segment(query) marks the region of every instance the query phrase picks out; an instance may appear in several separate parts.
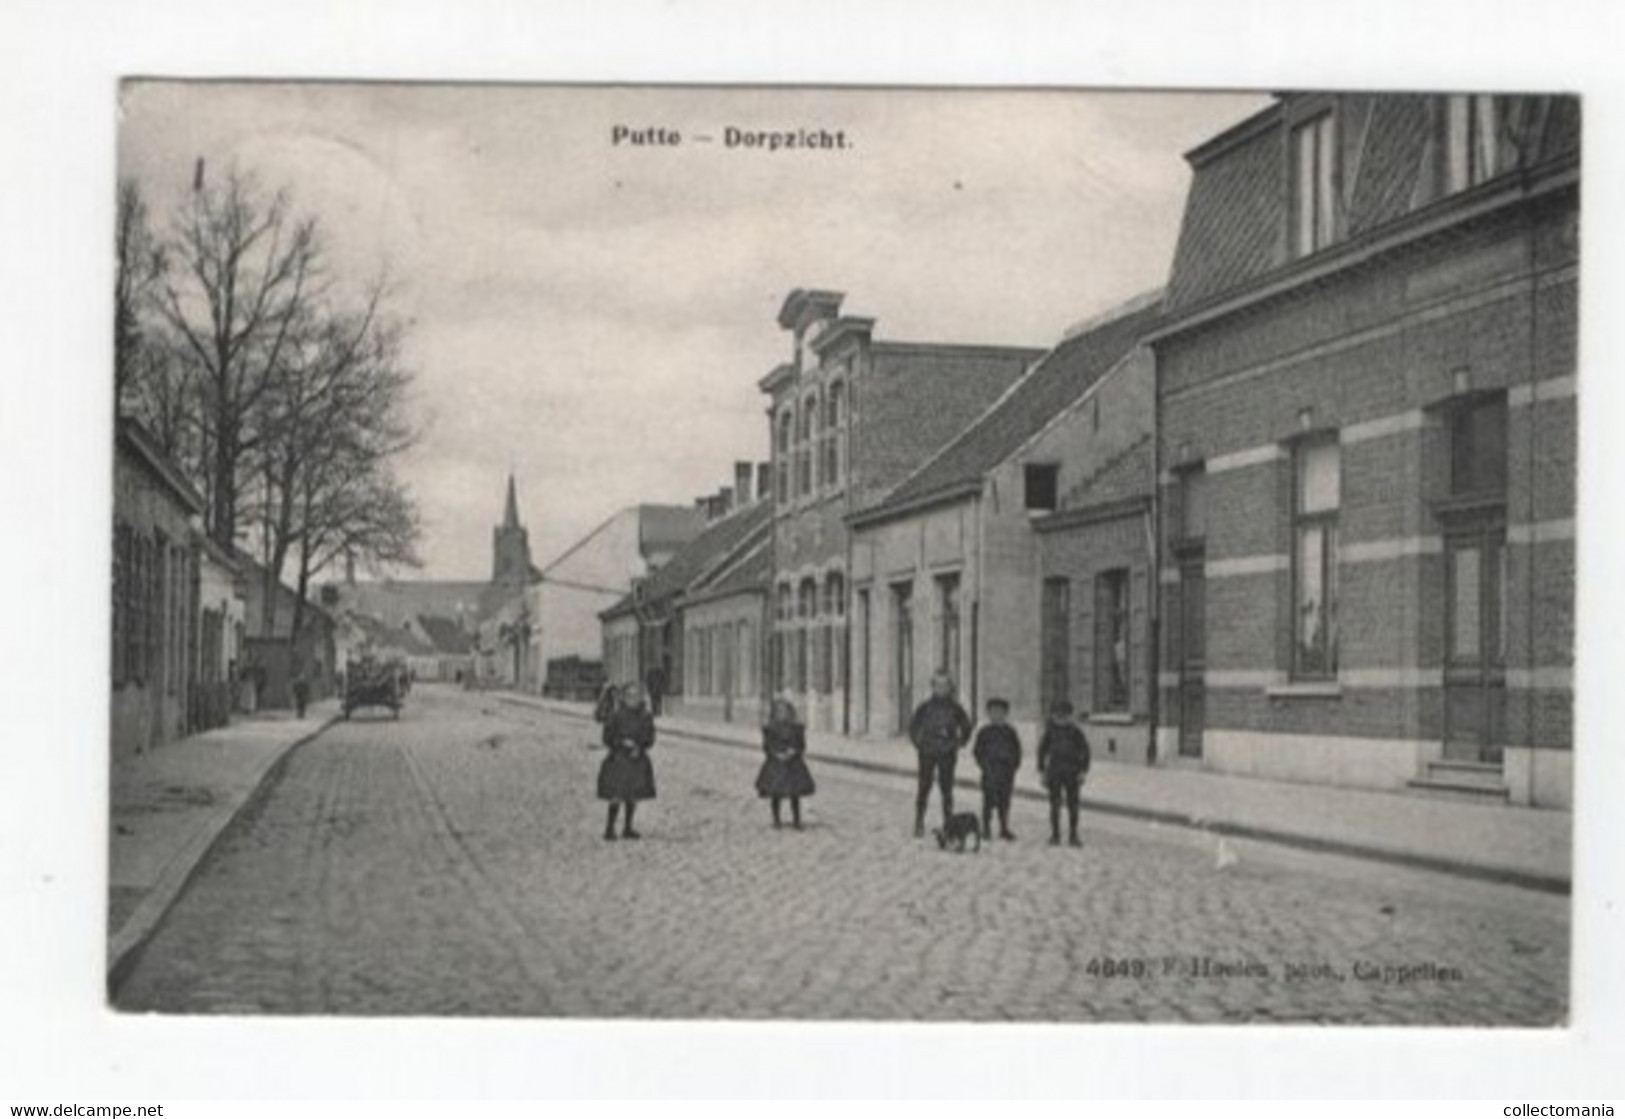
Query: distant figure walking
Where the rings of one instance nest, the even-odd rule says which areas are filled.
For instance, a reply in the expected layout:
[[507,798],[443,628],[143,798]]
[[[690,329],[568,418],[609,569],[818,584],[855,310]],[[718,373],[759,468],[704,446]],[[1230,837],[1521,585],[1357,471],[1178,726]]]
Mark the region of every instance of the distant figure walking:
[[667,675],[663,665],[656,664],[648,670],[645,680],[650,709],[654,716],[658,716],[662,713],[663,699],[666,692],[667,682]]
[[1022,755],[1021,743],[1015,729],[1006,722],[1010,704],[1005,699],[993,698],[986,703],[988,722],[977,731],[972,753],[980,769],[983,799],[982,820],[983,835],[992,838],[992,818],[997,813],[1000,826],[999,837],[1007,841],[1016,839],[1009,828],[1009,816],[1015,775],[1020,766]]
[[801,798],[814,795],[815,784],[805,761],[806,744],[804,727],[798,722],[795,708],[788,700],[776,699],[772,702],[770,719],[763,729],[763,749],[766,756],[756,779],[756,788],[760,796],[770,799],[774,829],[782,827],[781,805],[784,798],[790,801],[793,829],[802,830]]
[[619,692],[615,685],[606,683],[601,690],[595,705],[594,716],[595,721],[601,724],[605,724],[620,705]]
[[300,719],[304,719],[308,703],[310,687],[302,667],[296,670],[292,685],[296,712],[296,716]]
[[624,807],[624,826],[620,837],[631,840],[641,838],[633,825],[635,808],[638,801],[654,799],[656,794],[653,769],[648,753],[655,743],[655,725],[638,684],[628,684],[622,693],[622,704],[606,719],[602,740],[609,752],[600,768],[597,781],[598,798],[609,802],[604,839],[614,840],[618,812]]
[[1064,799],[1068,815],[1070,846],[1081,846],[1079,831],[1079,809],[1080,787],[1091,765],[1091,749],[1083,732],[1073,721],[1073,708],[1069,702],[1062,700],[1052,705],[1051,714],[1038,748],[1038,767],[1049,793],[1052,846],[1060,844],[1060,811]]
[[914,834],[917,839],[924,836],[924,821],[934,780],[939,787],[945,828],[953,810],[953,782],[958,753],[969,738],[973,728],[971,719],[955,698],[953,681],[947,674],[938,672],[931,680],[932,695],[915,710],[910,723],[909,736],[918,753],[918,780]]

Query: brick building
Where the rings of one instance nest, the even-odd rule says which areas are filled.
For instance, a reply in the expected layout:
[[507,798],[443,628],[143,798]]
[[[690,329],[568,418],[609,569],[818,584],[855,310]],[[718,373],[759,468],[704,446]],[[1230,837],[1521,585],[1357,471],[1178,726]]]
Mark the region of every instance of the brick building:
[[[674,552],[668,561],[634,584],[633,590],[601,615],[606,672],[610,683],[646,682],[657,668],[665,681],[663,710],[734,718],[735,699],[755,701],[764,676],[761,665],[764,636],[761,615],[764,590],[733,578],[746,559],[765,550],[771,530],[772,505],[766,500],[751,501],[748,489],[728,489],[707,504],[712,519],[697,536]],[[749,487],[751,465],[744,462],[739,475],[742,485]],[[705,605],[689,610],[692,599],[701,599]],[[711,593],[726,579],[723,596]],[[746,504],[739,506],[735,493],[743,493]]]
[[1579,136],[1579,102],[1558,96],[1288,95],[1187,155],[1194,172],[1166,301],[1168,320],[1152,338],[1158,364],[1158,459],[1162,516],[1161,754],[1173,762],[1279,778],[1381,788],[1416,786],[1549,806],[1571,801]]
[[[942,670],[956,681],[961,699],[973,711],[994,694],[1011,702],[1011,719],[1034,741],[1045,702],[1063,698],[1087,702],[1089,690],[1076,687],[1069,666],[1087,667],[1090,626],[1093,598],[1062,593],[1095,557],[1055,546],[1079,543],[1076,531],[1042,532],[1043,524],[1077,505],[1096,475],[1147,444],[1152,424],[1154,383],[1151,354],[1138,342],[1158,314],[1160,291],[1136,300],[1073,331],[965,428],[877,502],[850,516],[853,605],[851,732],[889,737],[905,732],[915,706],[927,696],[930,675]],[[1132,594],[1140,621],[1146,617],[1149,548],[1142,524],[1139,554],[1124,567],[1123,604],[1126,612]],[[1144,682],[1145,670],[1130,675],[1125,662],[1122,679]],[[1109,717],[1128,715],[1127,698]],[[1047,554],[1054,569],[1047,577],[1040,560]],[[1141,489],[1150,491],[1149,465]]]
[[139,424],[120,418],[115,435],[113,510],[111,665],[111,742],[114,758],[141,752],[190,733],[198,649],[199,557],[203,499]]
[[957,435],[1042,355],[1040,351],[1022,348],[876,341],[872,336],[874,319],[841,315],[842,293],[797,289],[785,299],[776,321],[793,338],[792,359],[763,377],[758,386],[768,395],[774,486],[772,687],[793,701],[810,728],[845,731],[847,727],[849,516],[884,498],[896,484]]

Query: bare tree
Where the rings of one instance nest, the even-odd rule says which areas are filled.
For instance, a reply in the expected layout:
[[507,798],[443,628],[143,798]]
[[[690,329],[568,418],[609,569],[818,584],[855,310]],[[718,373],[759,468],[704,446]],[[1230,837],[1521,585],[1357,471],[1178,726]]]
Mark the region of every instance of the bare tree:
[[197,374],[199,441],[203,449],[210,535],[223,546],[232,547],[236,538],[240,486],[265,433],[253,421],[284,366],[295,327],[315,312],[325,296],[321,281],[319,240],[313,219],[294,217],[286,191],[265,195],[252,180],[232,169],[218,186],[204,183],[201,161],[191,196],[177,212],[169,253],[173,267],[165,274],[159,303],[164,317]]
[[[250,512],[261,528],[268,578],[276,578],[292,561],[297,593],[292,633],[296,637],[303,621],[303,601],[313,578],[342,556],[372,566],[417,565],[416,544],[420,530],[416,507],[391,470],[392,459],[411,444],[416,436],[405,416],[405,395],[410,379],[400,360],[401,327],[380,313],[384,287],[378,285],[360,312],[301,323],[284,352],[284,367],[266,398],[261,454],[263,501]],[[274,616],[268,611],[265,621],[268,632]]]
[[151,317],[156,309],[156,298],[165,270],[165,255],[151,229],[147,204],[135,179],[125,178],[119,182],[116,222],[116,255],[114,335],[115,413],[123,413],[128,389],[155,365],[155,356],[147,334]]

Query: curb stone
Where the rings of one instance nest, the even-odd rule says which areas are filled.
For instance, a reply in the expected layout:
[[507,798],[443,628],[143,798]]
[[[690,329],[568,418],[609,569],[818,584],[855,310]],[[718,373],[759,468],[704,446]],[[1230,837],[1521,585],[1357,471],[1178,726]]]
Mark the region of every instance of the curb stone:
[[[1213,820],[1189,813],[1106,801],[1084,795],[1080,797],[1080,806],[1093,812],[1247,840],[1266,842],[1311,852],[1357,858],[1564,896],[1571,895],[1571,878],[1379,846],[1223,820]],[[915,778],[912,768],[885,762],[828,755],[808,747],[808,757],[823,764],[872,773]],[[704,742],[754,753],[757,748],[732,738],[695,730],[669,728],[664,732],[672,737]],[[543,705],[518,696],[497,696],[502,702],[591,722],[590,713]],[[1019,788],[1013,791],[1018,798],[1047,804],[1047,798],[1035,789]],[[973,778],[961,777],[955,779],[955,787],[974,791],[980,785]]]
[[193,836],[175,855],[120,928],[108,940],[107,999],[113,1004],[118,989],[174,904],[189,885],[220,837],[248,806],[258,798],[284,766],[293,751],[318,737],[342,719],[335,713],[309,733],[291,740],[270,759],[246,794],[235,802],[219,806]]

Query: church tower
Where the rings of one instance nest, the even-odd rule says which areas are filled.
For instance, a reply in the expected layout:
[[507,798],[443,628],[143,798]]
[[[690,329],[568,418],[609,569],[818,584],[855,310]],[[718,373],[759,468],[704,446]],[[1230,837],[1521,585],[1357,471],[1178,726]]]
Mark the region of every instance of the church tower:
[[515,479],[510,472],[503,523],[493,530],[493,562],[492,583],[521,588],[528,582],[532,568],[527,531],[520,523],[517,506]]

